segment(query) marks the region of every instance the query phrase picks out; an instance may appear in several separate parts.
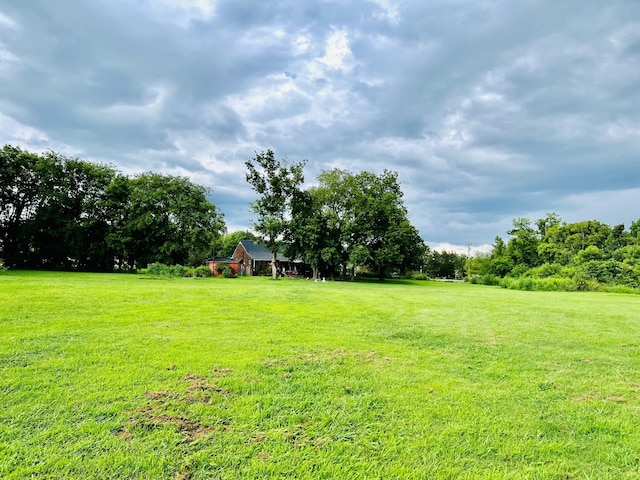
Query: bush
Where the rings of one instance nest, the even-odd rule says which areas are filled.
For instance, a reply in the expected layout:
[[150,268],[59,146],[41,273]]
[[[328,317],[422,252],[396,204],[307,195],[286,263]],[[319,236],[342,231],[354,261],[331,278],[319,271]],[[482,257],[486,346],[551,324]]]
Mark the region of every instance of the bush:
[[217,266],[216,271],[225,278],[234,278],[235,276],[232,270],[229,265],[225,264],[221,264]]
[[565,278],[556,277],[552,278],[543,278],[534,280],[534,290],[551,291],[575,291],[576,289],[575,282],[569,278]]
[[559,275],[562,270],[562,266],[556,263],[546,263],[538,267],[532,268],[525,273],[525,276],[540,278],[545,278],[557,275]]
[[417,273],[419,274],[415,274],[412,278],[415,280],[428,280],[428,276],[426,274],[422,273]]
[[211,275],[208,267],[204,266],[195,268],[179,265],[168,266],[168,265],[161,263],[152,263],[145,269],[141,269],[139,273],[144,273],[155,276],[164,276],[187,277],[203,277]]
[[580,272],[575,275],[574,280],[575,286],[577,291],[598,291],[600,286],[598,282],[590,278],[582,272]]
[[170,274],[174,276],[181,277],[185,277],[189,276],[189,268],[178,264],[171,267],[170,268]]
[[162,263],[153,263],[149,264],[145,272],[150,275],[160,276],[171,275],[171,267],[168,266]]
[[518,277],[526,273],[529,269],[528,265],[522,264],[518,264],[512,269],[511,274],[514,277]]
[[4,263],[4,260],[0,258],[0,272],[8,271],[7,270],[7,268]]
[[575,280],[568,278],[555,277],[541,278],[522,277],[516,278],[506,277],[500,280],[500,286],[508,289],[519,290],[554,291],[577,291]]
[[211,276],[211,272],[208,266],[203,265],[196,268],[192,271],[192,276],[196,278],[205,278]]

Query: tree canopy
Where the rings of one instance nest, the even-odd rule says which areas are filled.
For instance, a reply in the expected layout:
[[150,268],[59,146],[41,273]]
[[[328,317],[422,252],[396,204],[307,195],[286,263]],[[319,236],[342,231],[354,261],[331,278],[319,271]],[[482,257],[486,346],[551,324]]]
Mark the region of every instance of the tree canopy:
[[207,198],[209,191],[186,178],[163,175],[149,172],[130,178],[119,173],[112,166],[88,162],[54,153],[34,154],[6,144],[0,152],[0,256],[8,266],[30,268],[73,269],[107,271],[117,268],[130,268],[156,262],[196,265],[212,252],[213,240],[225,231],[223,217]]
[[247,180],[261,196],[252,205],[257,217],[255,226],[265,245],[273,254],[273,265],[275,265],[275,253],[281,248],[292,258],[298,258],[312,266],[314,278],[320,273],[329,277],[353,275],[358,268],[369,269],[382,279],[389,273],[397,270],[408,271],[421,265],[426,247],[417,230],[410,223],[396,172],[384,171],[381,175],[365,171],[355,174],[347,170],[338,169],[323,171],[318,175],[318,185],[302,190],[304,162],[289,165],[275,160],[273,151],[268,150],[246,163],[248,169]]
[[281,160],[276,159],[272,149],[260,153],[256,153],[254,158],[244,163],[247,167],[246,180],[260,197],[250,204],[256,216],[254,227],[259,234],[264,245],[272,254],[272,277],[277,278],[276,257],[278,250],[282,247],[283,238],[287,230],[292,198],[304,181],[303,170],[306,160],[290,164],[285,157]]
[[[591,220],[568,223],[564,222],[557,213],[549,213],[546,217],[533,222],[526,218],[518,218],[513,221],[513,227],[508,233],[510,237],[507,242],[497,236],[491,253],[485,260],[479,256],[469,260],[469,272],[473,276],[472,280],[487,283],[496,283],[500,278],[513,279],[536,279],[548,287],[553,284],[563,289],[597,289],[598,285],[617,285],[635,288],[640,287],[640,234],[637,222],[633,222],[628,231],[622,224],[611,227],[597,220]],[[532,280],[522,284],[528,286],[533,285]]]

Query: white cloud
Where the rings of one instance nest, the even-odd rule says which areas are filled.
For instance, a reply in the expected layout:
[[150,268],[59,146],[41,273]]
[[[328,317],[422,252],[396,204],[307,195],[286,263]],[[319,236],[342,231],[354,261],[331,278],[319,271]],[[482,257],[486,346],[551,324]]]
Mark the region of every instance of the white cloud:
[[13,142],[18,142],[22,145],[31,145],[45,143],[49,141],[48,136],[43,132],[35,128],[23,124],[10,117],[0,113],[0,130],[10,143]]
[[458,245],[446,242],[440,242],[429,245],[430,249],[435,251],[442,252],[452,252],[463,255],[469,255],[473,256],[479,253],[490,253],[493,249],[492,245],[488,244],[484,244],[476,246],[470,243],[465,245]]
[[296,55],[301,55],[305,53],[310,49],[311,45],[311,40],[309,36],[305,34],[300,34],[296,36],[293,42],[294,51]]
[[0,12],[0,27],[4,28],[13,29],[18,29],[19,27],[18,23],[12,18],[4,13]]
[[318,59],[319,62],[324,64],[329,68],[335,70],[347,70],[348,66],[344,64],[346,59],[351,56],[351,51],[349,47],[348,36],[347,31],[336,31],[329,36],[326,42],[326,49],[325,54],[322,58]]

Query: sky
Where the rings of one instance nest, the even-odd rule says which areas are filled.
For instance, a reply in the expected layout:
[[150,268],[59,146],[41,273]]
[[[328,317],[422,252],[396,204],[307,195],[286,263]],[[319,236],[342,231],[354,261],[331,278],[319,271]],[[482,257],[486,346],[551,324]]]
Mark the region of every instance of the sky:
[[303,0],[3,0],[0,4],[0,145],[9,144],[34,152],[52,150],[68,156],[114,165],[122,173],[133,175],[148,171],[187,177],[212,190],[211,199],[224,215],[229,231],[252,228],[250,205],[255,196],[245,179],[245,162],[268,148],[292,162],[307,159],[305,185],[313,185],[320,170],[333,168],[380,173],[385,169],[397,171],[411,222],[433,249],[488,251],[497,234],[505,239],[515,217],[537,219],[555,211],[567,222],[597,219],[612,226],[640,219],[640,2],[636,0]]

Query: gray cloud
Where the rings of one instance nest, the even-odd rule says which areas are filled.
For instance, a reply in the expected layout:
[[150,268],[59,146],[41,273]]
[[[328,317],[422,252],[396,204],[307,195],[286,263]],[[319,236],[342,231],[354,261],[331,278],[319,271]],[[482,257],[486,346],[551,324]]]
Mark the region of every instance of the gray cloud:
[[363,0],[346,4],[322,1],[168,0],[133,2],[30,1],[8,0],[0,8],[0,141],[38,150],[50,148],[87,159],[113,163],[128,174],[150,170],[188,176],[213,189],[212,197],[233,229],[250,227],[249,201],[254,197],[244,178],[244,162],[266,147],[293,160],[308,158],[307,179],[311,184],[320,170],[334,167],[380,171],[385,168],[398,170],[411,218],[428,242],[482,245],[505,233],[515,216],[536,218],[554,210],[570,222],[592,217],[613,224],[637,220],[640,131],[640,63],[640,4],[631,0],[593,2],[536,0],[463,2],[458,0],[419,1]]

